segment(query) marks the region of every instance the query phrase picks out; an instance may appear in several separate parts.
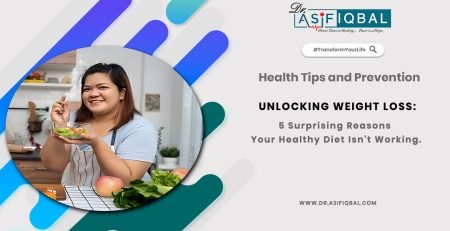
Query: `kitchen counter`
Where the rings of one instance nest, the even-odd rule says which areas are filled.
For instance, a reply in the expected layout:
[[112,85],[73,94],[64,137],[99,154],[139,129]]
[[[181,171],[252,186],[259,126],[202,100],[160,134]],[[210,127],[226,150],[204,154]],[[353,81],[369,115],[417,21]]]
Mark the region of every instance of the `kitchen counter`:
[[11,153],[11,156],[13,160],[33,160],[40,161],[40,150],[37,150],[37,148],[34,152],[24,153]]
[[40,159],[39,152],[24,154],[12,154],[13,159],[16,166],[23,176],[29,182],[33,184],[59,184],[61,181],[62,173],[50,170],[45,167]]

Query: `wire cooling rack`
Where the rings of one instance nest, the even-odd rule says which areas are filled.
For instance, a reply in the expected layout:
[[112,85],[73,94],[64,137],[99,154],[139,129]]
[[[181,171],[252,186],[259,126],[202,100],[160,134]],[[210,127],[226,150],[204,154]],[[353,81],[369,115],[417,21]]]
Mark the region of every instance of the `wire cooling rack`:
[[112,198],[101,197],[97,195],[93,187],[89,186],[64,186],[66,193],[66,200],[60,202],[69,206],[77,208],[86,210],[101,211],[112,211],[121,210],[123,209],[115,207],[114,203]]

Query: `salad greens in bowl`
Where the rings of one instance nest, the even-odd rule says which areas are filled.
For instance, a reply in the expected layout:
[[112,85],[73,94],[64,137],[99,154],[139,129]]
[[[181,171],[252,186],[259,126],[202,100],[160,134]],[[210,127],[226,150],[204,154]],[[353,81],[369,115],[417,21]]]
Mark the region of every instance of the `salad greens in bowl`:
[[54,126],[53,132],[58,135],[70,139],[80,139],[81,135],[82,134],[86,134],[90,133],[91,125],[92,124],[88,123],[68,122],[66,123],[55,123]]

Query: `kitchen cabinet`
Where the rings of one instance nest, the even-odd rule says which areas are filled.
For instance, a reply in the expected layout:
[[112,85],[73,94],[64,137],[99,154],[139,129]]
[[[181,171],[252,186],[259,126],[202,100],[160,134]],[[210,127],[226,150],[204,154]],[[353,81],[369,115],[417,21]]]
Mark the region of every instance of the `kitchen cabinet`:
[[62,173],[57,172],[46,169],[40,160],[14,160],[15,163],[18,169],[27,180],[32,184],[60,184],[61,180]]
[[51,59],[46,62],[48,64],[70,64],[75,65],[76,63],[76,50],[72,50],[74,51],[67,52],[57,56]]
[[73,51],[67,52],[57,56],[49,60],[41,66],[40,65],[39,69],[46,70],[68,70],[68,71],[75,67],[76,63],[76,52],[75,50]]
[[71,84],[53,83],[23,83],[19,86],[22,88],[26,88],[41,89],[64,89],[68,90],[72,88],[73,85]]
[[76,50],[67,52],[57,56],[49,60],[34,70],[30,74],[24,81],[21,87],[30,88],[43,88],[41,89],[55,88],[70,89],[72,80],[71,76],[74,69],[76,65]]

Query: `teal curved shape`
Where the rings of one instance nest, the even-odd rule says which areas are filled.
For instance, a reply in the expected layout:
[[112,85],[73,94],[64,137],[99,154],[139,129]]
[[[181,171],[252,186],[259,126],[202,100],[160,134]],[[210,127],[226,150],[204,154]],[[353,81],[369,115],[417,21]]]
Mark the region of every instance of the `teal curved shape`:
[[212,175],[206,175],[194,184],[189,186],[181,185],[178,186],[163,197],[145,206],[138,208],[123,211],[109,212],[90,212],[71,229],[83,231],[88,230],[181,230],[189,224],[221,194],[223,190],[223,185],[219,177]]
[[209,135],[224,121],[225,115],[225,111],[224,109],[219,103],[215,102],[209,102],[204,105],[201,108],[202,113],[203,117],[203,123],[204,133],[203,139],[204,139]]
[[206,0],[171,0],[167,6],[166,11],[167,18],[173,23],[176,24],[182,24],[186,22],[197,10],[205,1]]

